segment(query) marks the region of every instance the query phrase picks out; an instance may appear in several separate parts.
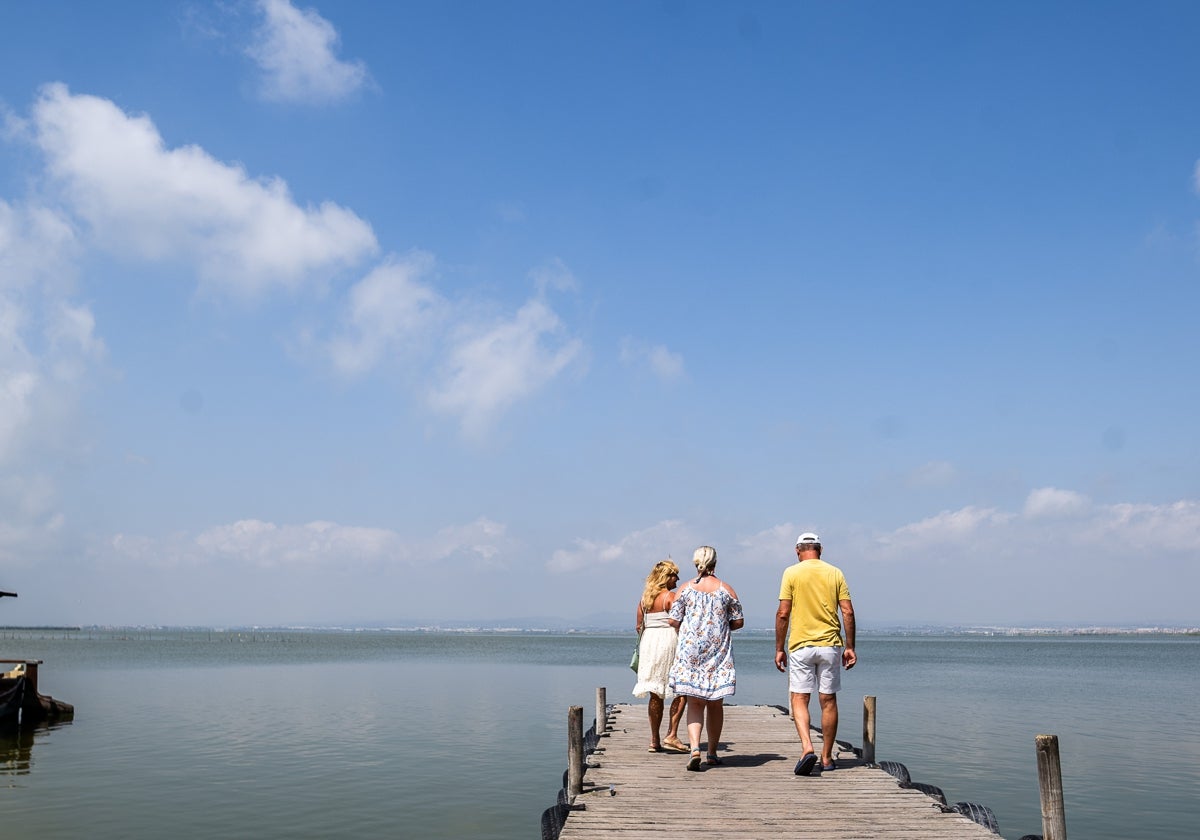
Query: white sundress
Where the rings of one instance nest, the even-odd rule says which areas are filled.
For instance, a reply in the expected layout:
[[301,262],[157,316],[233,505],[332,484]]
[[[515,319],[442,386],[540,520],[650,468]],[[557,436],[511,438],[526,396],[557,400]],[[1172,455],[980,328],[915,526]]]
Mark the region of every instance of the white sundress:
[[639,646],[639,664],[637,674],[637,681],[632,692],[635,697],[643,698],[652,693],[665,698],[671,694],[668,689],[668,676],[675,657],[677,645],[677,631],[668,624],[669,612],[663,611],[644,614],[644,628]]

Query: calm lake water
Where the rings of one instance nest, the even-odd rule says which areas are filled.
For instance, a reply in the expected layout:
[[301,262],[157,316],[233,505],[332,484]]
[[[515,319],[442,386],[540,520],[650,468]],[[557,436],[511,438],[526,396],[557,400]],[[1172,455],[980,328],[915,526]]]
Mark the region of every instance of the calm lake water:
[[[94,632],[0,634],[0,658],[43,658],[40,691],[76,705],[74,722],[0,740],[0,814],[24,836],[44,838],[538,838],[541,811],[553,804],[566,764],[566,724],[569,705],[584,706],[585,728],[593,718],[596,686],[606,686],[609,703],[630,701],[632,636],[423,634],[395,632]],[[861,697],[878,697],[877,758],[904,762],[915,780],[940,786],[950,802],[971,801],[991,807],[1006,839],[1041,832],[1034,739],[1039,732],[1059,735],[1069,835],[1094,840],[1194,836],[1200,817],[1200,721],[1193,708],[1200,681],[1200,639],[1177,636],[995,637],[861,636],[860,665],[843,678],[841,739],[861,746]],[[770,637],[735,636],[739,704],[786,704],[786,681],[773,667]]]

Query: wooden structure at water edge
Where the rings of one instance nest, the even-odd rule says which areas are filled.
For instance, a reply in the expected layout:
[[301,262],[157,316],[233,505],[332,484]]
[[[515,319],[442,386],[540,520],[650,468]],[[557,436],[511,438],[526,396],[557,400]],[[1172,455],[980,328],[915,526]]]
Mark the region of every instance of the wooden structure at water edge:
[[38,669],[43,660],[0,659],[0,668],[8,668],[0,674],[0,729],[10,729],[23,724],[32,724],[73,718],[74,706],[38,692]]
[[[800,749],[793,721],[786,708],[775,706],[726,706],[719,766],[702,765],[699,772],[686,771],[689,754],[671,751],[650,753],[644,705],[606,705],[603,688],[597,690],[597,725],[582,733],[582,707],[571,707],[568,717],[568,766],[557,804],[542,813],[542,840],[660,840],[664,837],[702,836],[708,840],[776,840],[781,837],[802,837],[806,840],[996,840],[999,832],[995,817],[987,807],[970,803],[947,803],[943,791],[929,784],[913,783],[903,765],[893,762],[874,763],[874,697],[864,704],[864,749],[839,740],[834,751],[837,769],[798,777],[794,772]],[[1065,827],[1060,835],[1047,830],[1044,840],[1065,840]],[[814,727],[814,740],[820,753],[821,735]]]
[[[22,725],[34,725],[49,721],[73,719],[74,706],[38,692],[38,668],[44,661],[29,659],[0,659],[0,730],[12,729]],[[0,597],[17,597],[16,593],[0,591]]]

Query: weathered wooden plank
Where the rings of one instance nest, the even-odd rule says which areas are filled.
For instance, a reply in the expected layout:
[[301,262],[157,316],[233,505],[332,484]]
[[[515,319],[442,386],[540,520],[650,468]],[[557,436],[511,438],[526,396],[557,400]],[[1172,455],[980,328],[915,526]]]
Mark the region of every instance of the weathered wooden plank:
[[612,727],[589,758],[582,791],[565,823],[559,840],[660,840],[666,834],[699,834],[710,840],[774,840],[781,836],[802,836],[809,840],[869,840],[948,840],[995,839],[997,835],[957,813],[945,813],[933,799],[916,790],[901,788],[891,775],[867,765],[850,750],[837,750],[837,771],[798,778],[792,771],[801,750],[793,722],[785,710],[770,706],[726,706],[721,753],[722,765],[695,772],[686,771],[686,753],[647,753],[648,733],[644,706],[613,706]]

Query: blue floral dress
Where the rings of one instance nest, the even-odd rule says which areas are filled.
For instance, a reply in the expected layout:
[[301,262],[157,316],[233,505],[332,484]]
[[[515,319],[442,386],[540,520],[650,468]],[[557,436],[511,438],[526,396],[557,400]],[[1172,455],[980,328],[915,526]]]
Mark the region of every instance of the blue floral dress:
[[670,693],[712,700],[735,694],[735,671],[729,622],[743,619],[743,608],[723,585],[717,591],[707,593],[688,587],[683,588],[670,610],[670,618],[681,622],[676,658],[670,670],[669,687]]

